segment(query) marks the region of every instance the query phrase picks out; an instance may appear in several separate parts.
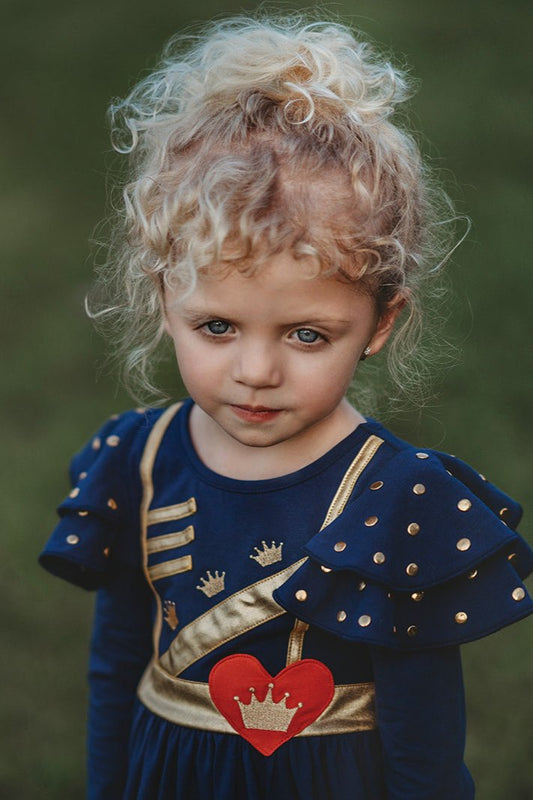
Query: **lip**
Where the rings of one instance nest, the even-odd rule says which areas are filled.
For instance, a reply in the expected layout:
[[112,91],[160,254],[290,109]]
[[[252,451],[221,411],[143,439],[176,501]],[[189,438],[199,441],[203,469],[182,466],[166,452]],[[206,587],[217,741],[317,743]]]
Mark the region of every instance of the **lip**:
[[265,422],[273,420],[281,413],[281,409],[275,409],[263,406],[235,405],[231,404],[231,408],[236,415],[242,420],[250,422]]

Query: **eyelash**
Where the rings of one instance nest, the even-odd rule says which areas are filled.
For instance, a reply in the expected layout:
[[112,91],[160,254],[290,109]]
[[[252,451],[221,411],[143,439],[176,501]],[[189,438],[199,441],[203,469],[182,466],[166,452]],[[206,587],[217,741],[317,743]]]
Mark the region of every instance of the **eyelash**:
[[[291,338],[295,336],[297,343],[306,348],[312,348],[328,342],[327,337],[312,328],[303,327],[295,330],[290,333]],[[206,322],[199,326],[200,332],[205,336],[211,338],[222,338],[230,332],[231,324],[225,320],[221,319],[214,319]],[[302,333],[312,334],[316,337],[311,341],[305,341],[297,335]],[[209,327],[218,325],[226,326],[225,330],[216,332]]]

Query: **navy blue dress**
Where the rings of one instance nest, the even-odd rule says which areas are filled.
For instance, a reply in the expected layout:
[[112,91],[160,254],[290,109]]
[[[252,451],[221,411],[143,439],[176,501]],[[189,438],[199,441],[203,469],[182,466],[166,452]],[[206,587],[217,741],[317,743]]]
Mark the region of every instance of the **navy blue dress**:
[[463,762],[465,723],[459,646],[527,615],[533,605],[521,581],[533,568],[532,552],[514,530],[522,514],[519,506],[459,459],[429,450],[418,451],[370,419],[319,459],[295,473],[267,480],[245,481],[218,476],[199,461],[188,434],[189,400],[180,408],[128,412],[110,419],[71,463],[72,491],[59,508],[61,519],[39,559],[49,571],[87,589],[98,589],[89,671],[90,688],[88,797],[92,800],[245,800],[275,797],[279,800],[466,800],[474,796],[473,782]]

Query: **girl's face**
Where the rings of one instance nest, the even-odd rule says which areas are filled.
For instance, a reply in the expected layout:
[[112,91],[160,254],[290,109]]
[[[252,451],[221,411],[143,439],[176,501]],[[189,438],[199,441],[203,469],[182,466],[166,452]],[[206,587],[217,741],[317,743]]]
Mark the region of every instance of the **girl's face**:
[[246,276],[236,270],[221,275],[213,274],[200,277],[194,291],[184,298],[175,292],[166,292],[166,330],[174,342],[180,373],[188,392],[207,417],[213,436],[235,448],[236,443],[247,448],[267,448],[277,446],[281,457],[285,447],[297,444],[305,449],[310,437],[328,437],[346,417],[346,403],[343,399],[363,350],[369,345],[373,354],[377,353],[387,339],[400,306],[378,319],[374,300],[367,294],[333,276],[310,277],[305,260],[295,260],[290,253],[285,252],[270,258],[256,274]]

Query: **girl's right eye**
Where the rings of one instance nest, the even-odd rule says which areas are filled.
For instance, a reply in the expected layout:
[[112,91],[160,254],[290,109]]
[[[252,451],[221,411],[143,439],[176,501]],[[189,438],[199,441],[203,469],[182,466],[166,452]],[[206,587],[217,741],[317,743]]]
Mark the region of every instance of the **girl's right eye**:
[[225,334],[229,331],[230,327],[229,323],[222,320],[212,320],[206,323],[202,326],[211,334],[216,335],[221,335]]

